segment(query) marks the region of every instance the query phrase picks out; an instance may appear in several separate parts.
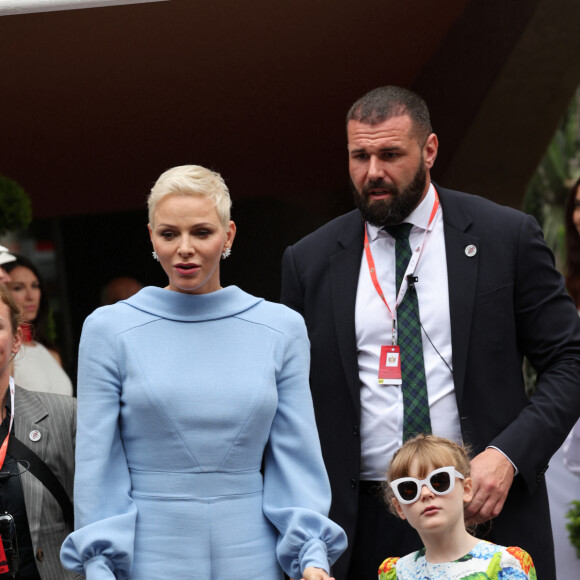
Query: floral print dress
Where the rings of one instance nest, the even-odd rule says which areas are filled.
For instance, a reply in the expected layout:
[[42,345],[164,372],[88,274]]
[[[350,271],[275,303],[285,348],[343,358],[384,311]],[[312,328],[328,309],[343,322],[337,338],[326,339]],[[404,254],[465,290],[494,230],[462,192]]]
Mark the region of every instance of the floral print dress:
[[387,558],[381,565],[378,572],[378,580],[509,580],[536,580],[536,572],[532,559],[528,553],[517,547],[504,547],[482,540],[467,554],[455,561],[444,563],[429,563],[425,557],[425,548],[401,558]]

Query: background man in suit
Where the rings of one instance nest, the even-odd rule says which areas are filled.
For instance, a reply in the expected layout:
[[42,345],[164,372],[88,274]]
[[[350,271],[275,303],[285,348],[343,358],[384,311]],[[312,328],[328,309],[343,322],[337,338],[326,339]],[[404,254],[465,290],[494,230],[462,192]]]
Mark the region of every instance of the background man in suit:
[[[74,460],[76,425],[76,399],[68,396],[34,392],[15,386],[15,402],[16,414],[14,424],[14,435],[44,461],[61,483],[72,500],[74,474]],[[63,541],[73,529],[65,522],[61,506],[40,480],[21,467],[21,482],[33,551],[39,575],[42,580],[61,580],[79,578],[82,577],[63,568],[60,559],[60,549]]]
[[[64,569],[60,562],[60,548],[66,536],[71,532],[72,522],[66,523],[61,504],[32,472],[33,457],[28,457],[26,447],[42,460],[60,483],[67,495],[72,498],[76,425],[76,401],[73,397],[28,391],[15,385],[10,374],[11,361],[21,347],[22,333],[20,328],[21,312],[6,287],[0,284],[0,427],[0,525],[2,548],[0,552],[0,577],[12,577],[5,568],[20,570],[15,577],[24,580],[71,580],[80,576]],[[13,558],[15,545],[18,558]]]
[[[465,515],[475,524],[493,519],[487,538],[500,544],[521,546],[533,556],[540,579],[555,579],[552,541],[544,477],[548,462],[580,413],[580,332],[578,316],[534,218],[481,198],[432,185],[430,175],[439,148],[424,101],[412,92],[396,87],[381,87],[356,101],[347,116],[349,170],[357,209],[334,220],[286,250],[283,260],[282,301],[304,315],[311,339],[311,385],[323,452],[332,487],[333,501],[330,516],[347,531],[350,549],[339,559],[333,571],[337,580],[373,578],[383,557],[403,555],[421,546],[408,525],[389,515],[378,491],[394,452],[401,444],[410,404],[404,402],[409,385],[421,391],[421,379],[408,379],[411,358],[424,376],[425,404],[432,433],[463,441],[472,448],[475,495]],[[397,334],[392,321],[407,300],[417,300],[411,309],[420,322],[419,358],[400,342],[402,386],[397,384],[381,356],[407,331],[401,313]],[[400,294],[395,291],[397,242],[384,228],[407,222],[413,264],[403,275]],[[535,395],[526,397],[521,364],[525,354],[539,373]]]

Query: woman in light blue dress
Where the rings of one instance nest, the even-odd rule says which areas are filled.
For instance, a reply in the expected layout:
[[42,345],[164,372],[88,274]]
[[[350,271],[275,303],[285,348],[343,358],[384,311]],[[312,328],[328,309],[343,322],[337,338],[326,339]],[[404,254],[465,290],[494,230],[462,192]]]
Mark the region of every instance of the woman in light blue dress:
[[219,262],[228,256],[237,230],[230,218],[230,198],[221,176],[196,165],[171,168],[158,179],[149,197],[149,229],[155,255],[170,280],[166,288],[146,287],[130,299],[96,310],[85,322],[80,346],[78,390],[79,406],[75,487],[75,530],[62,545],[61,557],[65,566],[86,575],[89,580],[119,579],[148,580],[283,578],[282,570],[292,578],[327,580],[331,565],[347,546],[344,531],[327,518],[331,494],[321,455],[308,382],[309,347],[305,326],[300,316],[285,307],[251,296],[234,286],[220,287]]

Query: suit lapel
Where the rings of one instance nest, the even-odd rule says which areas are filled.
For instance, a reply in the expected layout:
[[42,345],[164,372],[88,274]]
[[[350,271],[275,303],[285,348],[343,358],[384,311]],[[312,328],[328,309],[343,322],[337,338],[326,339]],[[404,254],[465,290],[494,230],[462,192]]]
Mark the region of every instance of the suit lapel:
[[[473,221],[461,203],[461,199],[456,196],[452,191],[437,187],[443,212],[445,242],[447,265],[450,309],[453,369],[453,374],[456,396],[459,408],[461,403],[467,364],[468,348],[472,317],[475,299],[481,247],[479,238],[466,233]],[[467,255],[466,250],[467,246],[474,246],[476,250],[475,255]]]
[[[15,403],[16,411],[14,423],[14,432],[17,438],[40,456],[45,456],[49,437],[48,431],[42,426],[41,422],[48,414],[41,402],[34,394],[17,386],[15,397]],[[38,545],[39,536],[39,524],[41,520],[43,493],[43,486],[32,474],[24,472],[21,468],[21,478],[25,503],[29,522],[33,545]],[[40,436],[35,442],[31,440],[30,435],[37,430]]]
[[338,241],[341,249],[330,258],[330,274],[332,303],[338,347],[349,390],[351,394],[356,409],[360,412],[360,382],[359,377],[355,322],[355,306],[359,273],[363,248],[364,232],[363,227],[364,223],[358,209],[349,214],[353,217],[341,234]]

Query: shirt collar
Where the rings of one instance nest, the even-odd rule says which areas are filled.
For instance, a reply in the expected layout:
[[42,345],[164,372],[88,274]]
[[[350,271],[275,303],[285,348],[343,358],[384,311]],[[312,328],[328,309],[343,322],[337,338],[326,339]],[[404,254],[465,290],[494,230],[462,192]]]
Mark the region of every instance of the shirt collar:
[[[414,226],[425,230],[428,228],[429,220],[435,199],[435,190],[433,185],[431,182],[427,193],[421,202],[404,221],[406,223],[410,223]],[[369,240],[371,242],[375,241],[380,235],[387,235],[383,229],[366,222]],[[430,228],[432,228],[435,220],[431,224]]]

